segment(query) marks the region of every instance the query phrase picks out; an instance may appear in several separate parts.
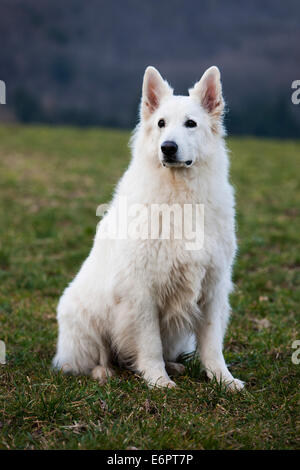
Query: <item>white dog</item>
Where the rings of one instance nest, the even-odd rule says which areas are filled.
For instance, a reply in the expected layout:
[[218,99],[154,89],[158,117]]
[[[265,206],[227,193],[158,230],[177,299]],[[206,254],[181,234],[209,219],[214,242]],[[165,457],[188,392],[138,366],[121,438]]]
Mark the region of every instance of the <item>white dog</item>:
[[[190,91],[188,96],[176,96],[154,67],[148,67],[144,75],[140,122],[132,138],[132,160],[118,186],[108,212],[100,223],[92,250],[75,278],[63,293],[58,306],[59,339],[53,365],[67,372],[90,374],[102,383],[113,374],[112,363],[116,359],[141,374],[150,386],[176,386],[169,376],[183,372],[184,367],[175,361],[179,354],[190,349],[194,339],[197,354],[209,377],[222,381],[232,390],[242,389],[243,383],[231,375],[225,363],[222,351],[223,339],[230,313],[228,296],[232,289],[231,271],[236,249],[233,190],[228,181],[228,158],[223,136],[222,116],[224,104],[218,67],[210,67]],[[149,237],[147,227],[142,237],[114,237],[104,236],[121,199],[125,200],[128,208],[137,205],[148,208],[158,204],[163,205],[160,217],[174,204],[180,208],[187,204],[204,206],[204,237],[202,246],[197,249],[187,249],[188,236],[174,237],[176,221],[170,221],[171,234],[169,238],[161,237],[161,217],[156,222],[159,234],[157,238]],[[135,212],[135,226],[146,227],[148,220],[143,210]],[[190,224],[191,220],[184,217],[183,224]]]

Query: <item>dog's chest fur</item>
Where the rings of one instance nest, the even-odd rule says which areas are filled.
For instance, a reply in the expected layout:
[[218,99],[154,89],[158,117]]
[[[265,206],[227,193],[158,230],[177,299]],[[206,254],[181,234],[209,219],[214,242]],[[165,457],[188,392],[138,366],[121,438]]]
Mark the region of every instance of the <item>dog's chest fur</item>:
[[217,182],[215,172],[203,168],[201,177],[192,177],[190,172],[186,172],[186,176],[181,172],[176,173],[167,169],[159,168],[149,168],[133,164],[125,174],[118,188],[117,196],[126,196],[129,204],[141,203],[149,208],[154,204],[170,206],[176,204],[182,208],[182,214],[185,203],[194,207],[200,204],[204,206],[204,226],[199,228],[204,230],[204,242],[200,250],[188,250],[186,244],[189,240],[183,236],[182,239],[174,239],[174,219],[171,218],[170,239],[157,239],[137,240],[130,243],[131,247],[129,259],[134,260],[134,264],[139,273],[139,278],[148,286],[156,300],[161,316],[167,322],[171,321],[191,323],[195,315],[199,316],[199,309],[205,300],[210,283],[216,272],[221,270],[223,264],[229,264],[235,249],[233,196],[225,172]]
[[[170,321],[192,323],[194,314],[199,317],[199,303],[204,300],[205,294],[204,289],[207,278],[211,275],[212,267],[219,262],[215,257],[220,257],[220,252],[224,251],[222,245],[222,239],[218,236],[219,230],[211,203],[207,203],[204,215],[204,225],[198,228],[205,231],[203,245],[200,250],[187,250],[187,244],[189,240],[184,237],[180,239],[174,239],[174,224],[172,220],[170,229],[171,239],[164,239],[148,240],[140,244],[139,249],[135,246],[138,262],[147,273],[147,278],[157,302],[162,317],[168,322]],[[203,199],[199,200],[194,194],[181,192],[168,200],[168,204],[180,204],[183,209],[184,204],[202,204]]]

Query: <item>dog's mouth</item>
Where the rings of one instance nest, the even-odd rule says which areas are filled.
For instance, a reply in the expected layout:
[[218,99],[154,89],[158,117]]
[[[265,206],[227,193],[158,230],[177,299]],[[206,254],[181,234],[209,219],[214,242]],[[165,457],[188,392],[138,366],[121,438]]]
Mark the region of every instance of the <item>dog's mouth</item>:
[[173,161],[164,159],[161,164],[165,167],[172,168],[187,168],[192,166],[193,162],[192,160],[182,161]]

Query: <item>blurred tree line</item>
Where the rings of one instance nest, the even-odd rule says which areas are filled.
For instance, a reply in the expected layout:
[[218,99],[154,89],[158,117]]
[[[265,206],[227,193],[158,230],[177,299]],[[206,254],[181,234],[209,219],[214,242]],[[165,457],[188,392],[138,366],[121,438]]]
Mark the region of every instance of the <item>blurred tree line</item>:
[[144,68],[150,64],[156,66],[175,88],[175,93],[185,93],[209,65],[216,64],[221,68],[225,98],[228,106],[226,123],[229,133],[285,137],[298,137],[300,128],[300,107],[291,103],[291,82],[300,78],[299,62],[300,42],[300,29],[298,25],[300,3],[295,0],[254,0],[250,2],[234,0],[202,0],[174,1],[118,0],[110,3],[99,0],[61,2],[57,0],[2,0],[0,22],[0,79],[7,83],[7,104],[0,108],[0,120],[15,120],[26,123],[30,122],[131,127],[136,123]]

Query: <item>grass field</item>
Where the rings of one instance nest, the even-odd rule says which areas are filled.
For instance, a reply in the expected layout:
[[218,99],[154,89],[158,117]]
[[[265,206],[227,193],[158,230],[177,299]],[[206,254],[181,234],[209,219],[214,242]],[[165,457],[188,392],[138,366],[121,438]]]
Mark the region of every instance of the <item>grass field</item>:
[[108,200],[129,159],[127,144],[129,133],[122,131],[36,127],[0,127],[0,338],[6,342],[8,364],[0,366],[0,448],[9,449],[117,449],[135,448],[144,449],[291,449],[300,448],[299,407],[299,388],[300,366],[291,362],[293,340],[299,339],[300,271],[300,185],[299,176],[300,142],[233,138],[228,140],[232,165],[231,178],[236,190],[239,251],[234,273],[236,289],[232,297],[233,315],[225,343],[225,356],[234,375],[247,383],[247,393],[232,395],[216,384],[207,382],[197,362],[189,363],[186,376],[176,379],[179,388],[168,390],[148,389],[142,381],[127,371],[122,371],[103,388],[90,378],[66,376],[50,371],[50,365],[55,349],[57,330],[55,308],[61,292],[74,275],[90,249],[97,221],[95,213],[97,205]]

